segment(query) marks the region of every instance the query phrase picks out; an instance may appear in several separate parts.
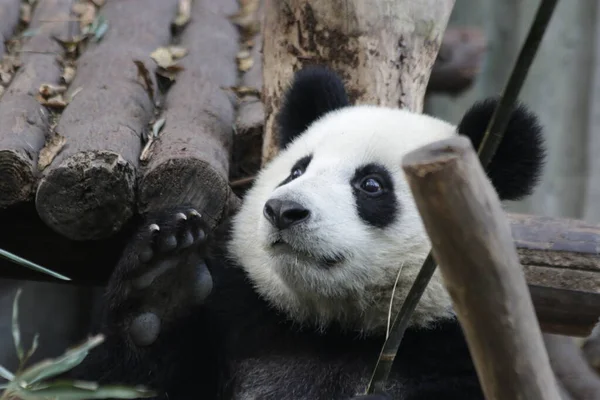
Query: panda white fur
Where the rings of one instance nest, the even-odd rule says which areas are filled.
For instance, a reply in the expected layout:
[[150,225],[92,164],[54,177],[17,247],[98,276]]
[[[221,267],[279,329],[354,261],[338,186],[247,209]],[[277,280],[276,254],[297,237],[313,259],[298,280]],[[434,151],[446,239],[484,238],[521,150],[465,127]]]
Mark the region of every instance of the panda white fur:
[[[391,313],[398,311],[430,247],[400,163],[406,153],[427,143],[458,134],[468,135],[477,147],[497,102],[489,100],[473,105],[457,126],[425,115],[375,106],[351,106],[340,78],[322,67],[308,67],[297,73],[285,97],[278,119],[281,153],[261,171],[233,219],[209,235],[199,214],[189,207],[182,206],[148,215],[126,248],[108,286],[102,330],[108,338],[105,344],[93,351],[75,376],[99,381],[149,385],[164,399],[222,399],[325,400],[347,399],[364,392],[385,337],[392,293],[396,283]],[[440,274],[435,275],[422,297],[396,359],[386,392],[393,399],[484,399],[474,369]],[[504,139],[487,171],[502,200],[518,199],[530,193],[540,175],[544,154],[541,130],[536,117],[521,106],[514,111]]]

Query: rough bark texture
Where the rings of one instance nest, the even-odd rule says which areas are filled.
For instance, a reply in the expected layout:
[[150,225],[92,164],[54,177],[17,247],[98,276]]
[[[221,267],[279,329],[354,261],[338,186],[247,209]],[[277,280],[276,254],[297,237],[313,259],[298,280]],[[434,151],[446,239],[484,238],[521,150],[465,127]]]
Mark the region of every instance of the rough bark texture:
[[454,4],[454,0],[430,0],[398,2],[394,0],[294,0],[286,1],[270,0],[266,2],[264,30],[270,34],[264,36],[263,53],[264,98],[266,115],[265,135],[263,144],[262,163],[269,161],[277,151],[277,145],[274,118],[279,108],[282,95],[294,72],[305,64],[325,64],[340,74],[348,86],[350,101],[406,108],[418,112],[422,111],[424,95],[432,66],[436,58],[447,22]]
[[64,111],[56,130],[66,138],[66,146],[45,171],[36,195],[36,206],[41,219],[58,233],[75,240],[99,239],[117,232],[135,211],[135,191],[136,171],[141,148],[141,134],[153,116],[155,107],[144,87],[139,82],[135,60],[143,61],[153,80],[154,62],[150,57],[152,50],[170,43],[170,24],[177,11],[177,0],[113,0],[107,2],[102,11],[110,25],[106,34],[97,45],[92,44],[79,60],[77,74],[70,87],[70,94],[81,89]]
[[573,339],[565,336],[549,334],[545,334],[544,339],[552,368],[557,378],[561,383],[567,393],[575,400],[592,400],[600,398],[600,378],[595,371],[590,368],[582,354],[581,349],[577,347]]
[[165,124],[157,140],[151,145],[149,158],[140,182],[139,195],[140,212],[175,204],[188,203],[194,206],[213,223],[218,222],[226,208],[231,191],[228,183],[229,163],[229,152],[231,147],[234,119],[234,96],[226,89],[236,85],[237,79],[236,55],[238,51],[238,35],[235,27],[227,18],[237,11],[237,0],[198,0],[193,3],[191,20],[183,32],[180,44],[188,50],[188,55],[179,62],[185,69],[179,73],[167,95],[164,114]]
[[486,398],[497,399],[560,400],[558,388],[552,371],[523,273],[519,266],[519,260],[511,238],[511,233],[499,200],[480,163],[470,141],[462,136],[422,147],[404,157],[403,167],[427,232],[432,241],[434,256],[438,263],[466,337]]
[[[57,58],[65,54],[62,46],[51,37],[65,38],[78,25],[68,22],[60,22],[48,23],[43,21],[68,21],[73,0],[43,0],[35,9],[29,29],[37,32],[22,47],[20,68],[0,101],[0,207],[5,207],[15,203],[31,199],[35,192],[38,175],[37,170],[38,154],[50,134],[49,111],[35,99],[39,88],[43,83],[58,85],[62,69]],[[0,17],[0,27],[2,22]]]
[[0,60],[5,51],[4,43],[12,36],[19,23],[20,9],[21,0],[0,0]]

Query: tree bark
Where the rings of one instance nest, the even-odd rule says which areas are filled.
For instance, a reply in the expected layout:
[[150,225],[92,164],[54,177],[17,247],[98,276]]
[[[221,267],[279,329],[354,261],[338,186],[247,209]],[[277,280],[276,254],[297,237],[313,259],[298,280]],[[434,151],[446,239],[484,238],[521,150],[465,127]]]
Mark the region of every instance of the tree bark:
[[214,226],[227,211],[228,199],[231,194],[228,177],[229,169],[229,155],[233,137],[234,111],[234,96],[225,88],[235,86],[237,79],[236,55],[239,47],[237,29],[227,18],[238,10],[237,0],[204,0],[193,2],[190,21],[182,34],[180,44],[189,52],[179,63],[183,68],[166,95],[164,112],[165,124],[156,141],[151,145],[148,159],[143,165],[143,170],[139,186],[139,211],[144,212],[184,203],[196,207]]
[[59,85],[62,68],[57,59],[65,54],[63,47],[51,37],[66,38],[75,25],[71,22],[57,22],[49,24],[46,20],[61,21],[69,21],[73,0],[45,0],[37,5],[34,11],[30,28],[36,32],[22,47],[21,58],[21,66],[0,101],[0,208],[32,199],[36,188],[38,176],[37,162],[39,153],[46,141],[52,137],[50,130],[49,111],[35,99],[41,84]]
[[466,137],[457,137],[427,145],[404,156],[403,167],[427,232],[432,241],[434,257],[438,263],[466,337],[486,398],[497,399],[560,400],[558,386],[552,371],[526,283],[511,236],[511,232],[498,198],[479,161],[470,141]]
[[354,102],[405,108],[418,112],[422,111],[424,97],[432,66],[436,58],[448,20],[455,0],[420,0],[398,2],[394,0],[292,0],[286,1],[268,0],[266,4],[264,30],[270,34],[264,36],[263,59],[264,96],[266,120],[262,157],[263,166],[277,153],[277,134],[274,122],[283,94],[295,71],[307,64],[325,64],[341,75],[347,86],[350,100]]
[[134,60],[141,60],[146,67],[155,88],[153,61],[149,55],[158,47],[170,44],[171,36],[170,26],[177,9],[177,0],[128,0],[107,2],[101,11],[110,25],[108,31],[98,44],[92,44],[79,59],[77,74],[70,87],[68,96],[81,88],[63,112],[56,130],[66,138],[66,145],[44,172],[36,194],[36,206],[41,219],[57,232],[73,240],[88,240],[104,238],[118,232],[136,210],[136,172],[141,149],[141,134],[154,116],[155,108],[154,100],[140,82]]

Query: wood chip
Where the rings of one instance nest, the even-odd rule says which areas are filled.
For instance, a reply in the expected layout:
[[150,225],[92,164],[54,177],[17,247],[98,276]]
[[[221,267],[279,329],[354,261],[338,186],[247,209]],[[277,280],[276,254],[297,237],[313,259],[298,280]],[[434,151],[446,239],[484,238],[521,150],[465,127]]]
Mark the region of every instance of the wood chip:
[[64,146],[66,142],[66,138],[56,132],[46,143],[44,147],[40,151],[38,162],[38,170],[43,171],[52,161]]

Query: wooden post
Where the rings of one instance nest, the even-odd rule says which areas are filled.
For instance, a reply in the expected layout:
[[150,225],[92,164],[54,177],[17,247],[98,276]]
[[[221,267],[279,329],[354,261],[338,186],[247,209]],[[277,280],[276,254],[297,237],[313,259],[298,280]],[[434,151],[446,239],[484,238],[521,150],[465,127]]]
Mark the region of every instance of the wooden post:
[[447,140],[436,142],[413,151],[404,157],[403,167],[428,234],[432,240],[433,251],[466,337],[486,399],[560,400],[558,386],[551,368],[524,275],[511,236],[510,228],[497,195],[486,176],[469,139],[461,135]]
[[347,85],[350,101],[404,108],[418,112],[422,111],[424,97],[431,70],[437,55],[455,0],[407,0],[399,2],[395,0],[267,0],[264,25],[263,60],[264,97],[266,121],[262,158],[263,165],[277,153],[277,135],[274,131],[274,118],[279,108],[283,93],[294,72],[304,65],[323,64],[337,72]]

